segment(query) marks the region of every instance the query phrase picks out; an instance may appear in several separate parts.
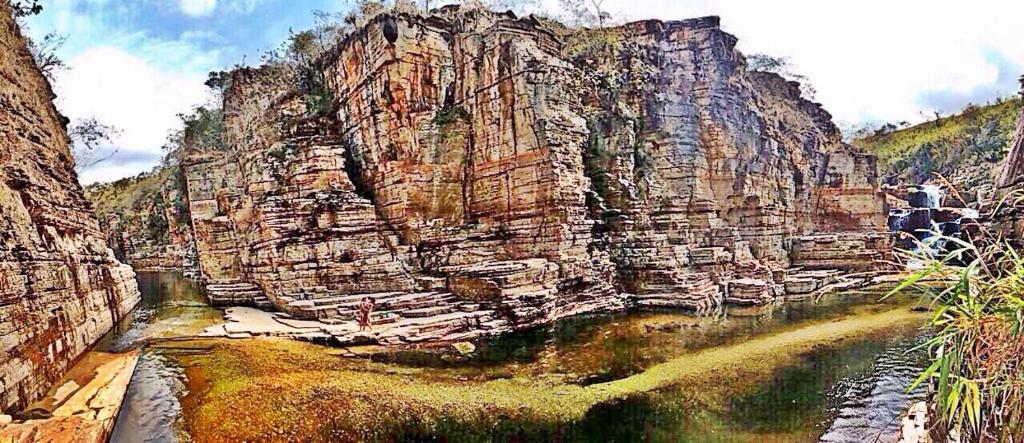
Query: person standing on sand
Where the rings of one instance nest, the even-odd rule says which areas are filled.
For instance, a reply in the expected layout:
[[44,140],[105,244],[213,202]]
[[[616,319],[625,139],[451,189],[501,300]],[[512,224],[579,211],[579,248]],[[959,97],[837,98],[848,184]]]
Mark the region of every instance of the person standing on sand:
[[372,330],[371,320],[371,316],[375,303],[373,299],[369,297],[364,297],[359,305],[359,311],[358,322],[360,327],[359,331],[365,331]]

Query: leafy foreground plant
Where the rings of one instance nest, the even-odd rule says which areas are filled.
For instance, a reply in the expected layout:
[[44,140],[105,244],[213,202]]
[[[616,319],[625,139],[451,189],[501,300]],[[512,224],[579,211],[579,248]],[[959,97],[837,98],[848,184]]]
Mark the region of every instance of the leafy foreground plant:
[[[920,253],[905,253],[911,258],[926,264],[923,268],[912,275],[891,291],[889,295],[914,287],[930,294],[935,312],[929,323],[936,331],[935,337],[925,343],[932,363],[909,389],[927,381],[934,390],[933,411],[937,419],[932,430],[932,436],[958,436],[963,441],[1024,441],[1024,337],[1021,332],[1024,321],[1024,261],[1013,246],[1001,240],[964,241],[956,238],[937,236],[926,240],[925,251],[944,242],[952,250],[941,259],[927,257]],[[926,282],[941,282],[937,284],[922,284]]]

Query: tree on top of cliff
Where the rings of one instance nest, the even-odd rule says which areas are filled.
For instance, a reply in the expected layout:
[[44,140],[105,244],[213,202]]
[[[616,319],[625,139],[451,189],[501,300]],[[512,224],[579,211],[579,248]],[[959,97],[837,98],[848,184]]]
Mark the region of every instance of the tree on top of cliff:
[[108,144],[122,132],[113,126],[102,123],[95,117],[89,117],[77,120],[68,127],[68,135],[72,141],[71,150],[72,155],[75,160],[75,169],[80,172],[110,159],[119,151],[115,148],[103,149],[103,145]]
[[10,4],[14,12],[14,17],[19,18],[34,15],[36,15],[42,12],[43,8],[39,0],[33,0],[29,1],[15,1]]
[[788,80],[796,82],[800,84],[801,93],[810,100],[814,100],[817,91],[806,76],[793,71],[791,61],[786,57],[775,57],[764,54],[757,53],[746,56],[748,69],[752,71],[773,73],[779,75]]
[[39,42],[26,38],[28,48],[36,62],[39,69],[47,79],[53,81],[56,72],[69,68],[66,64],[56,53],[66,42],[68,38],[68,34],[59,34],[55,32],[49,32]]
[[575,26],[591,27],[596,26],[602,28],[614,18],[604,7],[605,0],[559,0],[559,6],[564,11],[563,18],[569,23]]
[[18,1],[11,4],[18,25],[26,41],[26,45],[38,67],[45,77],[52,82],[56,72],[68,68],[66,64],[56,53],[68,41],[68,35],[55,32],[46,33],[41,40],[37,41],[28,36],[28,26],[23,18],[41,13],[43,8],[38,1]]

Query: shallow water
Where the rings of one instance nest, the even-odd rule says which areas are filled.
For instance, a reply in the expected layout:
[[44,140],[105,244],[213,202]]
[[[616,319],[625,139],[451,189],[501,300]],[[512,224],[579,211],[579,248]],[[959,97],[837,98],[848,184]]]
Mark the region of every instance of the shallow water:
[[905,352],[919,339],[875,337],[836,348],[824,348],[803,357],[792,364],[777,369],[770,379],[745,387],[722,403],[703,395],[702,387],[680,386],[604,404],[592,409],[581,422],[572,424],[561,430],[567,441],[611,440],[616,441],[815,441],[846,442],[895,441],[899,416],[912,400],[923,395],[918,390],[908,395],[903,390],[914,380],[914,373],[919,367],[919,356]]
[[675,311],[592,316],[567,319],[548,327],[494,338],[479,344],[475,353],[470,358],[454,358],[450,355],[427,354],[420,352],[398,352],[375,356],[375,360],[390,363],[451,369],[469,376],[484,371],[512,371],[519,375],[535,376],[553,372],[569,374],[579,384],[598,383],[622,378],[638,373],[650,366],[688,352],[740,343],[762,334],[790,330],[807,323],[846,318],[905,306],[917,300],[906,296],[890,298],[880,303],[884,291],[856,291],[815,301],[810,299],[791,301],[779,306],[751,308],[730,308],[714,316],[700,318]]
[[173,442],[190,440],[181,425],[182,408],[179,399],[186,394],[184,369],[170,356],[166,346],[146,346],[151,343],[197,333],[207,326],[222,321],[220,311],[210,308],[196,283],[173,273],[138,273],[137,278],[142,296],[139,306],[96,346],[98,351],[119,352],[144,348],[133,376],[111,437],[111,442]]
[[[482,428],[478,419],[466,422],[444,416],[434,423],[416,415],[375,435],[374,439],[430,441],[817,441],[894,441],[899,415],[920,392],[903,392],[922,366],[920,353],[907,352],[925,337],[911,324],[830,344],[778,361],[762,362],[734,358],[736,365],[719,368],[698,380],[596,404],[577,419],[553,422],[495,416]],[[599,316],[566,320],[551,326],[484,341],[468,358],[455,353],[391,352],[375,355],[373,362],[343,359],[348,374],[380,373],[397,383],[463,385],[468,389],[493,380],[549,380],[553,385],[590,386],[641,374],[654,366],[680,358],[701,358],[701,351],[729,351],[736,346],[774,333],[828,326],[831,321],[909,308],[911,300],[897,298],[878,305],[878,292],[860,292],[760,309],[731,309],[707,319],[672,312]],[[185,372],[204,369],[201,356],[217,356],[221,345],[234,346],[242,342],[206,341],[199,343],[164,341],[146,348],[135,374],[112,441],[179,441],[192,439],[185,431],[189,410],[181,406],[189,384]],[[172,336],[176,328],[196,328],[220,317],[215,310],[206,307],[196,286],[171,274],[140,274],[144,303],[132,321],[122,325],[104,344],[114,349],[129,349],[154,337]],[[287,358],[272,363],[265,358],[259,363],[275,365],[271,375],[305,368],[287,362],[296,356],[293,351],[277,354]],[[326,405],[299,401],[296,416],[321,417]],[[195,440],[241,439],[240,435],[195,435]],[[309,345],[308,349],[333,359],[336,350]],[[363,397],[373,411],[378,398]],[[387,403],[381,403],[381,412],[392,413]],[[322,417],[315,422],[330,423],[332,417]],[[264,412],[256,408],[245,414],[258,415]],[[265,346],[258,341],[249,341],[247,346]],[[205,397],[191,397],[193,404]]]

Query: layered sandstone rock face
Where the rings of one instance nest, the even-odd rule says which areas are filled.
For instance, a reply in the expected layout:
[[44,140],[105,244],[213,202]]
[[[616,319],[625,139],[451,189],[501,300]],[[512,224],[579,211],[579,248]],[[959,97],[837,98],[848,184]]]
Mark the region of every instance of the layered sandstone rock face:
[[723,303],[764,304],[786,296],[786,279],[803,278],[790,265],[812,257],[807,247],[794,252],[792,245],[810,234],[834,234],[833,242],[818,241],[812,255],[845,270],[868,265],[858,260],[879,257],[889,247],[884,237],[867,233],[885,230],[884,201],[878,192],[874,159],[843,143],[827,112],[799,97],[798,87],[773,74],[747,72],[734,38],[720,30],[717,18],[672,22],[645,21],[607,30],[576,33],[547,26],[534,19],[445,7],[428,16],[380,15],[347,39],[322,60],[325,87],[340,106],[327,112],[310,112],[312,100],[290,87],[290,74],[279,66],[233,72],[224,102],[227,151],[195,152],[184,166],[200,264],[214,301],[271,305],[301,318],[350,319],[356,302],[367,293],[377,298],[381,319],[407,328],[406,341],[437,331],[494,331],[540,324],[577,313],[620,310],[633,301],[642,306],[709,307]]
[[183,174],[180,167],[172,165],[158,171],[103,184],[93,184],[85,188],[86,196],[93,206],[108,242],[118,259],[129,264],[137,271],[182,271],[189,274],[195,271],[196,264],[194,244]]
[[118,262],[105,243],[94,215],[77,183],[65,129],[66,121],[54,108],[50,86],[36,67],[17,28],[8,3],[0,3],[0,99],[0,349],[0,412],[14,412],[45,392],[90,345],[103,335],[139,301],[139,294],[131,268]]
[[[1024,178],[1024,112],[1019,118],[1015,139],[1003,164],[998,184],[1001,189],[990,199],[981,205],[982,215],[982,223],[986,228],[987,234],[999,240],[1008,242],[1016,247],[1021,247],[1024,242],[1024,202],[1020,197],[1022,182]],[[1024,96],[1024,76],[1021,79],[1022,89],[1021,95]]]
[[[884,200],[878,193],[875,159],[844,144],[827,111],[800,97],[799,86],[770,73],[747,72],[742,55],[735,50],[736,38],[721,31],[717,17],[677,22],[648,21],[572,36],[568,55],[587,75],[581,76],[587,83],[574,90],[590,91],[583,102],[590,129],[590,142],[584,154],[609,231],[610,249],[618,270],[621,289],[638,294],[640,303],[658,306],[698,305],[718,294],[734,301],[755,303],[784,295],[785,270],[792,262],[790,243],[813,233],[880,231],[884,229]],[[842,235],[865,247],[858,252],[873,258],[886,249],[885,242],[864,241],[859,234]],[[841,247],[833,252],[848,255]],[[763,282],[751,285],[750,278]]]

